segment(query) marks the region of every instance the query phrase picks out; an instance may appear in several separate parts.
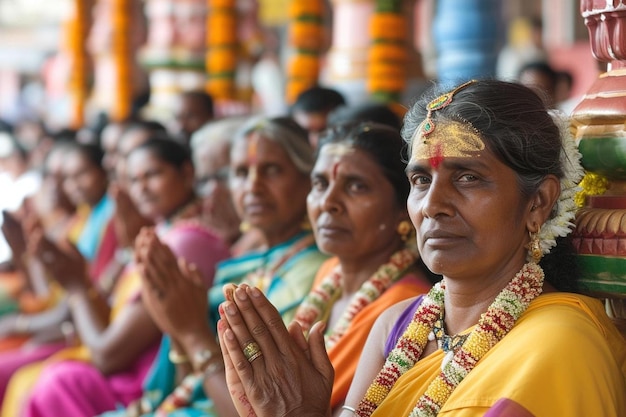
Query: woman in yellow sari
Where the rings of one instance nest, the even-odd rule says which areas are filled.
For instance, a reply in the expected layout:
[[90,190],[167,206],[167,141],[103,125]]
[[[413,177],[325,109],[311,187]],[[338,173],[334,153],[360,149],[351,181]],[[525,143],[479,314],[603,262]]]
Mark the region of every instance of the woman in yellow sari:
[[[436,89],[416,103],[405,118],[404,136],[411,148],[407,174],[411,187],[407,207],[417,233],[417,242],[424,264],[444,277],[427,295],[396,306],[384,313],[371,332],[341,416],[411,416],[500,417],[597,416],[618,417],[626,415],[626,344],[597,299],[577,294],[575,254],[564,238],[571,230],[576,208],[573,198],[582,174],[578,153],[566,120],[550,113],[541,99],[532,90],[517,84],[488,80],[467,82],[451,90]],[[250,288],[224,304],[218,329],[224,355],[229,391],[241,415],[272,416],[328,416],[333,370],[323,348],[322,325],[314,326],[307,341],[296,325],[287,330],[276,318],[276,312],[257,289]]]

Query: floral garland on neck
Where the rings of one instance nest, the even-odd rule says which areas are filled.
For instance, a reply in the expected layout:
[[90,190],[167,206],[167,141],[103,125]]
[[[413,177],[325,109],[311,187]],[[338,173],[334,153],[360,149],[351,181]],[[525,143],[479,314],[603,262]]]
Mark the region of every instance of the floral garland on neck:
[[[409,249],[402,249],[392,255],[389,262],[380,266],[374,274],[364,283],[351,299],[349,304],[333,328],[325,337],[327,350],[332,348],[344,335],[355,316],[375,300],[395,282],[404,275],[405,271],[413,265],[418,257],[417,253]],[[340,295],[343,278],[340,264],[314,289],[310,292],[296,312],[295,319],[302,327],[304,331],[308,331],[315,322],[319,321],[332,305],[333,301]]]
[[[527,263],[522,268],[501,292],[480,319],[477,326],[470,334],[467,340],[454,355],[453,359],[444,366],[440,374],[433,380],[409,416],[436,416],[454,390],[484,355],[512,329],[518,319],[527,308],[531,301],[541,294],[544,278],[543,270],[537,263]],[[368,389],[365,396],[359,404],[356,415],[360,417],[370,416],[385,399],[400,376],[412,368],[421,356],[434,325],[441,315],[444,308],[445,287],[440,281],[430,291],[416,311],[411,322],[393,350],[389,354],[383,367]]]

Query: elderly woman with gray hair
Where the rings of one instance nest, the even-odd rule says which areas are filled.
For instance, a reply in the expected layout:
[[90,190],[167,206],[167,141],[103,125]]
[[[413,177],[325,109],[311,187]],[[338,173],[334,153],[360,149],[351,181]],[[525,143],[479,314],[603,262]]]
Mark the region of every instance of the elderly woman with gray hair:
[[263,246],[262,235],[255,229],[241,230],[241,220],[234,206],[229,187],[230,153],[236,132],[249,120],[249,115],[223,118],[209,122],[192,134],[190,144],[195,169],[196,183],[196,193],[202,200],[202,217],[205,224],[228,245],[233,256],[238,256]]
[[[306,199],[310,189],[310,172],[314,164],[314,156],[305,131],[289,117],[250,119],[234,136],[230,156],[229,185],[235,207],[244,224],[259,231],[267,248],[230,259],[218,265],[212,289],[207,300],[206,294],[200,291],[194,266],[178,262],[169,250],[154,234],[141,233],[136,242],[136,259],[143,271],[144,297],[154,319],[167,335],[147,383],[143,398],[127,411],[127,415],[159,415],[180,416],[213,415],[223,417],[237,414],[227,389],[222,358],[216,338],[216,322],[219,318],[217,308],[224,300],[221,287],[228,283],[245,283],[260,288],[278,309],[286,324],[293,319],[295,311],[309,291],[316,273],[326,257],[318,249],[307,221]],[[151,289],[158,286],[160,297]]]

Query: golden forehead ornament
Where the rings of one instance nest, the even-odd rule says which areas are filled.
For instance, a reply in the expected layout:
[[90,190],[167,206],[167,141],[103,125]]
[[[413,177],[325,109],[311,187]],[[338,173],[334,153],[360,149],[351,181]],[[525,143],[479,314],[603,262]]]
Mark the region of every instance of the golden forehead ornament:
[[412,159],[429,159],[432,166],[437,167],[445,157],[465,157],[472,156],[476,152],[483,150],[485,146],[480,133],[471,123],[457,116],[458,121],[452,119],[436,125],[432,118],[432,113],[448,106],[452,101],[455,94],[475,81],[471,80],[440,96],[428,103],[427,108],[427,115],[425,119],[418,127],[413,137]]

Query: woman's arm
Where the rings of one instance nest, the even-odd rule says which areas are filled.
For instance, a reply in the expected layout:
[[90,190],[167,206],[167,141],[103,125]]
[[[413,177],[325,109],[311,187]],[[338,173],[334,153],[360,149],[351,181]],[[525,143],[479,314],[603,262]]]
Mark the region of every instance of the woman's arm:
[[159,340],[161,333],[151,318],[141,299],[136,300],[125,305],[113,321],[109,321],[109,308],[103,297],[88,291],[82,291],[71,294],[70,302],[75,328],[83,344],[90,349],[92,363],[104,374],[110,374],[124,370],[131,366],[144,351]]
[[52,277],[65,288],[69,295],[68,300],[75,330],[81,341],[90,351],[93,363],[104,375],[123,370],[132,364],[143,351],[158,340],[160,333],[140,299],[128,303],[120,311],[114,321],[110,321],[111,310],[106,299],[92,284],[87,275],[87,263],[75,247],[68,243],[62,248],[54,244],[44,237],[42,230],[35,230],[32,235],[29,251],[43,262]]

